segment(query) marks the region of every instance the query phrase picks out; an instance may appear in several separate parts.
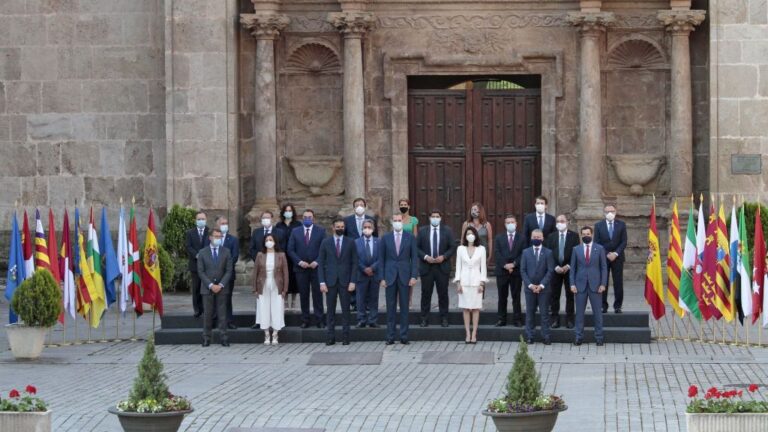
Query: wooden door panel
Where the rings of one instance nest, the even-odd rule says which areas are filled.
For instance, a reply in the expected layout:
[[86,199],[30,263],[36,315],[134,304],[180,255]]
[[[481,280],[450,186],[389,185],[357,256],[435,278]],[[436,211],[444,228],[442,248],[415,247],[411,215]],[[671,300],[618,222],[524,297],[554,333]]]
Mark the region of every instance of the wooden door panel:
[[529,207],[540,190],[540,157],[536,155],[529,156],[488,156],[483,158],[483,192],[481,200],[484,204],[488,218],[497,232],[502,232],[505,214],[511,213],[516,216],[520,227],[525,210]]
[[420,91],[409,95],[409,149],[413,152],[428,150],[443,151],[466,151],[466,119],[467,112],[465,92],[457,91],[436,92],[426,91]]
[[422,226],[428,223],[430,211],[434,208],[440,209],[443,213],[444,223],[455,230],[459,227],[463,217],[465,202],[464,185],[465,157],[439,157],[417,156],[412,158],[411,171],[411,196],[414,213]]

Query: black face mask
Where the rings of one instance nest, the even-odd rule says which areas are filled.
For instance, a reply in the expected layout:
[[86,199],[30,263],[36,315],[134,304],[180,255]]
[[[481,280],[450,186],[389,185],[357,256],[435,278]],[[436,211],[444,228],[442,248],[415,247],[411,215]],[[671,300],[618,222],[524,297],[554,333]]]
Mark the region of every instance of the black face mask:
[[400,207],[399,210],[404,214],[408,212],[409,208],[410,207]]
[[592,242],[592,237],[590,236],[584,236],[583,235],[582,240],[584,244],[588,244]]
[[340,237],[344,235],[345,230],[343,229],[335,229],[335,234]]
[[532,239],[531,242],[532,245],[537,247],[542,245],[542,240],[540,239]]

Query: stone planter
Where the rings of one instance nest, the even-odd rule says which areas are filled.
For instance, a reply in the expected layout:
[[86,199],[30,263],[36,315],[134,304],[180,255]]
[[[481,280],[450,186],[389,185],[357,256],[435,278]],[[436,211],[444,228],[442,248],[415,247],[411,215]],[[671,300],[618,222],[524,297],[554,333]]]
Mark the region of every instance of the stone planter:
[[696,413],[686,413],[687,432],[741,432],[768,431],[768,414],[752,413],[724,414]]
[[180,427],[185,415],[195,411],[192,409],[183,411],[179,411],[159,413],[147,413],[123,412],[114,407],[110,407],[108,411],[113,414],[117,415],[124,432],[176,432]]
[[51,432],[51,410],[43,412],[14,412],[0,411],[0,431],[13,431],[36,432]]
[[643,195],[644,191],[643,187],[650,183],[658,175],[659,171],[666,163],[666,159],[664,155],[643,154],[618,154],[614,155],[608,155],[608,159],[614,170],[619,180],[625,185],[630,187],[630,192],[637,197]]
[[559,412],[567,410],[567,406],[560,410],[541,411],[526,413],[495,413],[485,410],[481,413],[492,418],[498,431],[503,432],[548,432],[553,431]]
[[8,337],[11,350],[15,358],[20,359],[35,359],[39,357],[44,347],[45,338],[49,330],[48,328],[36,327],[32,327],[20,324],[11,324],[5,326]]

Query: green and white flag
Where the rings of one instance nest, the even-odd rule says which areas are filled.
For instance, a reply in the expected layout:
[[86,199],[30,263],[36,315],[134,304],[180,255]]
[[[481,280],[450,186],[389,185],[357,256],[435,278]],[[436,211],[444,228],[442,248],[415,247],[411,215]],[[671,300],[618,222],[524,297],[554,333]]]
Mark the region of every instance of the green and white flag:
[[697,319],[701,320],[702,316],[698,306],[698,301],[693,286],[693,273],[696,261],[697,248],[696,247],[696,234],[694,218],[694,208],[692,204],[690,209],[684,245],[683,262],[683,266],[681,274],[679,303],[682,308],[693,315]]

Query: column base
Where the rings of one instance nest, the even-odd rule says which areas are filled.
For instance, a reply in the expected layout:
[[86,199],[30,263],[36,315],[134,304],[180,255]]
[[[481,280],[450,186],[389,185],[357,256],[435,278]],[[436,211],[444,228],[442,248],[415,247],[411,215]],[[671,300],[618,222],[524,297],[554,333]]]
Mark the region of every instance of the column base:
[[261,213],[266,210],[274,212],[276,220],[280,209],[276,197],[267,197],[258,199],[255,201],[250,211],[247,213],[245,217],[248,222],[252,232],[252,230],[261,226]]
[[596,220],[604,218],[604,204],[602,200],[598,199],[580,199],[577,208],[573,214],[574,218],[580,221]]

